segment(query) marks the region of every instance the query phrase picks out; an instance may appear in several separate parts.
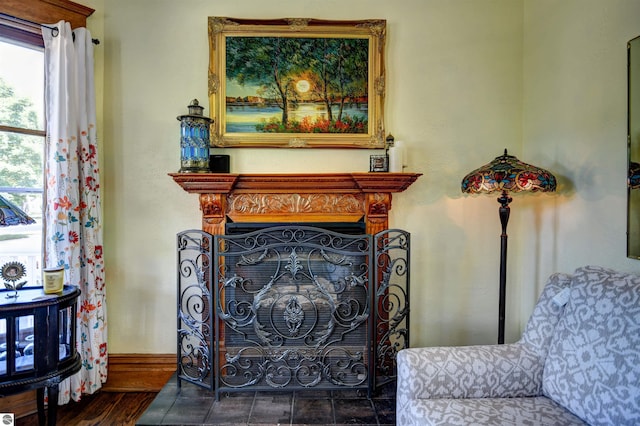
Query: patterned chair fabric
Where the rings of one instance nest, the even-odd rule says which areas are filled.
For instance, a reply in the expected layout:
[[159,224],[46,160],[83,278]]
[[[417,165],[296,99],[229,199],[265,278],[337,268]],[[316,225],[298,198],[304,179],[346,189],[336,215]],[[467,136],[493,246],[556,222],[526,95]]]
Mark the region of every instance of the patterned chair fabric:
[[569,300],[551,343],[543,375],[543,393],[592,425],[640,425],[640,277],[594,267],[586,267],[576,271]]
[[514,344],[455,347],[411,348],[398,352],[397,425],[555,425],[625,425],[640,424],[640,276],[620,273],[598,267],[582,267],[572,275],[557,273],[549,278],[520,340]]

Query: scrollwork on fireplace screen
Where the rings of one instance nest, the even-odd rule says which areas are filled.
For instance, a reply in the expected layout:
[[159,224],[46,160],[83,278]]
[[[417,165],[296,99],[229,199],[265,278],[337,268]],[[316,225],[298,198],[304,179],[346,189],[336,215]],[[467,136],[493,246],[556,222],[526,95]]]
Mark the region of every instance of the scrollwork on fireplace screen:
[[318,228],[285,226],[269,228],[240,236],[216,236],[216,247],[222,248],[216,257],[217,292],[214,296],[215,313],[223,325],[216,329],[216,352],[220,355],[215,357],[216,391],[229,391],[248,387],[277,389],[332,388],[340,387],[369,389],[370,338],[368,326],[371,310],[369,292],[371,277],[370,236],[335,234]]
[[379,386],[395,380],[397,374],[396,355],[399,350],[409,347],[409,286],[410,234],[402,230],[394,229],[380,232],[375,237],[375,266],[376,276],[375,301],[374,336],[376,344],[375,349],[375,385]]
[[[220,393],[241,390],[354,389],[368,392],[395,379],[395,356],[398,350],[408,346],[408,322],[409,234],[399,230],[386,230],[374,236],[341,234],[315,227],[287,225],[268,227],[244,234],[211,236],[200,230],[179,237],[179,334],[179,380],[187,380]],[[199,251],[191,247],[203,243],[208,248]]]
[[212,321],[213,317],[210,286],[210,279],[212,275],[212,262],[213,236],[198,230],[192,230],[179,233],[177,237],[178,269],[178,292],[177,296],[178,304],[178,331],[177,335],[178,356],[177,367],[178,385],[184,380],[213,390],[213,378],[211,374],[212,334]]

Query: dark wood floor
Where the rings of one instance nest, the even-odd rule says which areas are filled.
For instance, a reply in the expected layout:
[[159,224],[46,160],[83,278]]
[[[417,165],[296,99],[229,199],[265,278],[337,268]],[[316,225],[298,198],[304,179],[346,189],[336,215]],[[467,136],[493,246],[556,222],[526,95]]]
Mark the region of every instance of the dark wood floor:
[[[157,392],[133,392],[121,393],[100,391],[93,395],[84,395],[80,402],[74,402],[58,407],[57,424],[61,426],[134,426],[136,421],[145,411],[157,396]],[[38,423],[36,414],[16,420],[16,426],[36,426]]]

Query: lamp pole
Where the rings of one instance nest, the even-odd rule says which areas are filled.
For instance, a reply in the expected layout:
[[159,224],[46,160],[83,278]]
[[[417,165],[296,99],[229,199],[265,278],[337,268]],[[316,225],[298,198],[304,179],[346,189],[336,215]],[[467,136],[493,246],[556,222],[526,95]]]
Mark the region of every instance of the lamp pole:
[[499,208],[499,215],[502,228],[501,237],[500,265],[499,300],[498,331],[498,344],[504,344],[505,324],[506,283],[507,249],[507,242],[508,236],[506,231],[510,213],[509,203],[513,200],[504,189],[501,195],[497,200],[501,205]]

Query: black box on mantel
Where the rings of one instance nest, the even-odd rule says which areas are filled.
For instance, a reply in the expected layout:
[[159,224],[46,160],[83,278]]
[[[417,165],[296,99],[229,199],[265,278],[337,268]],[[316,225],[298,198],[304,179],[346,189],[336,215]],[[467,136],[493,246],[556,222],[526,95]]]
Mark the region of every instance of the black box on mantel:
[[230,173],[230,159],[229,155],[210,155],[209,169],[213,173]]

